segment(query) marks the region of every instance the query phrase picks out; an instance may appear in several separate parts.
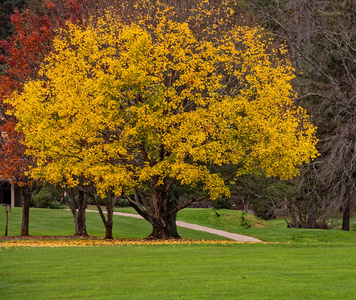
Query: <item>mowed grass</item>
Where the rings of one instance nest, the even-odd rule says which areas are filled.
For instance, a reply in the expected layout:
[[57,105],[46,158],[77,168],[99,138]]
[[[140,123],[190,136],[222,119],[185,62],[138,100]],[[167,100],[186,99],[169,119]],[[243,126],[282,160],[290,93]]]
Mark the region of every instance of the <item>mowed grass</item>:
[[348,245],[339,246],[327,245],[260,244],[225,245],[135,246],[83,248],[9,248],[0,251],[1,264],[0,299],[7,299],[354,299],[356,291],[356,272],[354,264],[356,257],[355,247]]
[[178,213],[178,219],[183,221],[192,222],[201,225],[228,231],[235,233],[252,236],[260,239],[264,241],[277,242],[285,242],[300,243],[311,242],[315,243],[322,242],[349,242],[356,243],[356,231],[352,229],[349,233],[338,229],[330,230],[305,229],[297,228],[287,228],[287,224],[284,219],[274,220],[268,222],[256,219],[253,215],[244,215],[245,221],[252,227],[248,228],[241,224],[242,213],[240,211],[226,210],[219,210],[218,213],[221,216],[217,216],[213,210],[199,209],[196,211],[193,209],[188,210],[183,210]]
[[[356,219],[352,219],[352,230],[349,232],[342,231],[337,229],[331,230],[304,229],[296,228],[287,228],[287,223],[283,219],[268,221],[260,220],[249,214],[244,216],[246,223],[242,222],[242,215],[241,211],[228,210],[224,209],[217,211],[218,215],[212,209],[188,209],[178,211],[177,220],[188,222],[231,232],[255,237],[263,241],[272,242],[280,242],[303,243],[309,242],[314,243],[324,242],[339,243],[347,242],[356,243],[356,231],[354,230],[356,223]],[[118,211],[135,213],[132,208],[119,208]],[[252,226],[246,229],[246,224]]]
[[[245,222],[242,222],[242,214],[240,211],[226,210],[220,210],[216,212],[210,209],[191,209],[187,208],[179,212],[177,216],[178,220],[201,225],[213,228],[255,237],[267,242],[316,243],[356,243],[356,232],[353,225],[351,231],[347,232],[335,229],[331,230],[302,229],[288,228],[284,220],[275,220],[267,222],[263,220],[260,220],[251,215],[244,215]],[[55,236],[66,236],[74,234],[74,227],[73,218],[69,210],[30,209],[30,235],[35,236],[42,236],[46,235]],[[147,236],[151,233],[152,227],[147,221],[128,217],[114,216],[114,228],[113,233],[114,237],[127,238],[143,238]],[[87,222],[87,230],[89,235],[101,237],[105,236],[105,230],[101,219],[98,213],[94,212],[87,212],[86,216]],[[8,236],[16,236],[20,234],[21,218],[21,208],[13,208],[9,214],[9,221]],[[207,233],[178,227],[178,230],[182,238],[191,239],[204,239],[209,240],[226,238]],[[4,224],[5,216],[5,208],[0,206],[0,237],[4,234],[5,228]],[[121,208],[115,210],[126,212],[134,213],[133,208]],[[353,218],[352,225],[356,224],[356,220]],[[247,229],[246,224],[252,226]]]
[[[30,208],[30,215],[29,233],[33,236],[68,236],[74,234],[74,223],[72,215],[70,211],[61,209],[39,209]],[[146,238],[152,231],[152,226],[147,221],[128,217],[123,217],[114,215],[114,222],[113,233],[114,237],[127,238]],[[105,237],[105,228],[99,214],[94,212],[87,212],[86,217],[87,231],[89,235],[101,237]],[[9,214],[8,236],[18,236],[21,232],[21,228],[22,208],[12,208]],[[183,238],[190,239],[205,239],[209,240],[218,239],[225,239],[225,238],[211,234],[183,228],[178,228],[179,233]],[[5,231],[5,208],[0,206],[0,236],[3,236]]]
[[[0,248],[0,299],[354,299],[356,294],[356,231],[291,229],[286,227],[285,222],[280,220],[265,223],[251,218],[254,227],[246,230],[241,224],[241,212],[219,211],[219,217],[212,210],[199,210],[187,209],[180,212],[177,218],[185,221],[259,237],[267,241],[276,241],[280,243],[238,244],[153,245],[109,247],[43,248]],[[67,211],[31,209],[31,235],[69,235],[73,233],[71,213]],[[146,221],[126,217],[115,217],[114,236],[133,238],[144,237],[150,233],[151,227]],[[88,234],[102,236],[104,231],[98,214],[87,212]],[[10,225],[9,234],[18,235],[20,230],[15,228],[21,220],[21,209],[14,209],[9,213]],[[4,210],[0,207],[0,236],[3,229]],[[197,231],[195,239],[203,239]]]

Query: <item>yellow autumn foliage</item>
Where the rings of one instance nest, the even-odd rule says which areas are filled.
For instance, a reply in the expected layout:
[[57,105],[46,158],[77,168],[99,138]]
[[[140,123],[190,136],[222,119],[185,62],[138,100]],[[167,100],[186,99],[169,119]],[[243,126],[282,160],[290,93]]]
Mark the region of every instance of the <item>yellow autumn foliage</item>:
[[[215,244],[221,245],[242,244],[250,244],[261,243],[259,242],[246,242],[227,240],[197,240],[181,239],[159,240],[137,239],[130,240],[126,239],[119,239],[111,240],[95,238],[80,239],[66,238],[37,239],[33,238],[34,239],[15,240],[17,239],[0,240],[0,252],[2,249],[17,248],[53,248],[76,247],[112,247],[135,246],[151,246],[170,245],[174,246],[177,245],[189,245],[204,244],[208,245]],[[263,242],[263,244],[277,244],[279,243]]]
[[[15,108],[20,130],[24,133],[28,154],[37,159],[37,165],[31,171],[33,176],[56,182],[66,180],[69,185],[76,185],[78,177],[82,176],[91,180],[102,194],[111,189],[120,194],[122,190],[131,191],[136,187],[143,187],[155,177],[154,188],[164,185],[167,177],[184,184],[203,186],[213,199],[229,192],[221,175],[213,172],[209,166],[236,165],[236,175],[254,172],[287,179],[298,174],[298,166],[316,156],[315,130],[304,110],[294,105],[295,95],[291,83],[294,71],[287,58],[287,50],[281,45],[276,48],[262,29],[245,26],[226,26],[225,31],[215,32],[216,25],[209,27],[201,35],[191,24],[190,20],[178,21],[172,8],[165,8],[152,15],[144,15],[129,23],[123,22],[119,15],[109,11],[101,17],[91,19],[84,25],[68,24],[68,30],[60,30],[54,42],[54,51],[46,59],[40,70],[40,79],[29,81],[21,94],[16,94],[9,100]],[[196,10],[196,22],[210,16],[202,8],[206,0]],[[226,15],[233,15],[230,7]]]

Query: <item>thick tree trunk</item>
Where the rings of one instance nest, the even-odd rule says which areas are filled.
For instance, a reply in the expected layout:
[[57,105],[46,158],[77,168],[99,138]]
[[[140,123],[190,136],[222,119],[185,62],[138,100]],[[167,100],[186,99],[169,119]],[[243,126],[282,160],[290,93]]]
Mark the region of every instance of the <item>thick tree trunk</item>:
[[159,239],[179,239],[181,238],[178,233],[176,223],[176,214],[174,214],[160,220],[154,219],[156,220],[151,221],[152,227],[153,225],[153,230],[151,234],[150,234],[148,238]]
[[113,239],[113,224],[107,224],[106,229],[105,235],[104,239]]
[[30,205],[30,201],[31,197],[24,191],[23,190],[22,197],[23,202],[22,205],[22,219],[21,232],[21,236],[29,236],[29,219]]
[[21,232],[21,236],[29,236],[29,222],[30,204],[32,196],[32,195],[37,194],[40,190],[42,186],[34,183],[34,184],[29,186],[27,185],[21,187],[22,205],[22,217]]
[[151,179],[151,193],[143,191],[138,188],[134,190],[134,200],[130,197],[126,195],[132,206],[142,217],[151,223],[152,227],[152,233],[146,238],[151,239],[179,239],[181,238],[178,233],[176,223],[176,214],[178,210],[178,200],[174,197],[169,197],[169,191],[171,190],[172,184],[166,183],[162,186],[156,186],[157,180]]
[[351,205],[350,201],[347,201],[344,206],[343,209],[343,217],[342,230],[347,231],[351,230],[350,229],[351,210]]
[[152,220],[150,220],[153,228],[152,232],[148,238],[161,239],[179,239],[181,238],[177,231],[176,220],[176,213],[170,215],[169,212],[175,209],[178,205],[178,201],[173,199],[165,200],[160,203],[165,203],[167,207],[163,207],[159,208],[164,212],[160,216],[156,217]]
[[83,236],[88,236],[86,228],[86,218],[85,214],[86,204],[86,198],[84,192],[80,191],[79,190],[78,199],[78,204],[77,221],[78,231],[78,235]]
[[69,202],[68,200],[67,203],[72,213],[74,222],[75,230],[75,235],[82,236],[88,236],[86,229],[86,220],[85,216],[86,200],[85,194],[82,192],[78,192],[77,199],[79,200],[76,200],[75,190],[73,189],[72,188],[69,192],[70,196]]
[[109,193],[108,198],[108,199],[106,202],[107,216],[107,220],[105,224],[106,231],[105,235],[105,239],[113,239],[113,217],[114,205],[116,201],[116,197],[113,193]]

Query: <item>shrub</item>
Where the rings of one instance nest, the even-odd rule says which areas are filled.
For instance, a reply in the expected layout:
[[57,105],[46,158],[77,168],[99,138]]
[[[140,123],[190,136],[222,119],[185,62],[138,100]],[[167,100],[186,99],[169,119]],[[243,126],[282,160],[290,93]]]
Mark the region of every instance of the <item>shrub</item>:
[[40,192],[36,194],[33,198],[33,206],[37,208],[53,208],[58,209],[63,207],[62,198],[60,193],[57,189],[52,186],[46,186],[42,188]]

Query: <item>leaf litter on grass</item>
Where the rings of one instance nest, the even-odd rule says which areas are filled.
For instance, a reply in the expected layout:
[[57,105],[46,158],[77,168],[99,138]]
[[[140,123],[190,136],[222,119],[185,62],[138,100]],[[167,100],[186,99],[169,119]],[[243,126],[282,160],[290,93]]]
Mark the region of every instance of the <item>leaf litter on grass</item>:
[[110,246],[151,245],[182,245],[205,244],[243,244],[256,243],[254,242],[243,242],[227,240],[201,240],[179,239],[158,240],[142,239],[121,239],[107,240],[99,238],[67,238],[63,237],[57,238],[50,237],[46,238],[33,238],[14,238],[0,239],[0,248],[21,247],[49,247],[53,248],[58,247],[87,247]]

